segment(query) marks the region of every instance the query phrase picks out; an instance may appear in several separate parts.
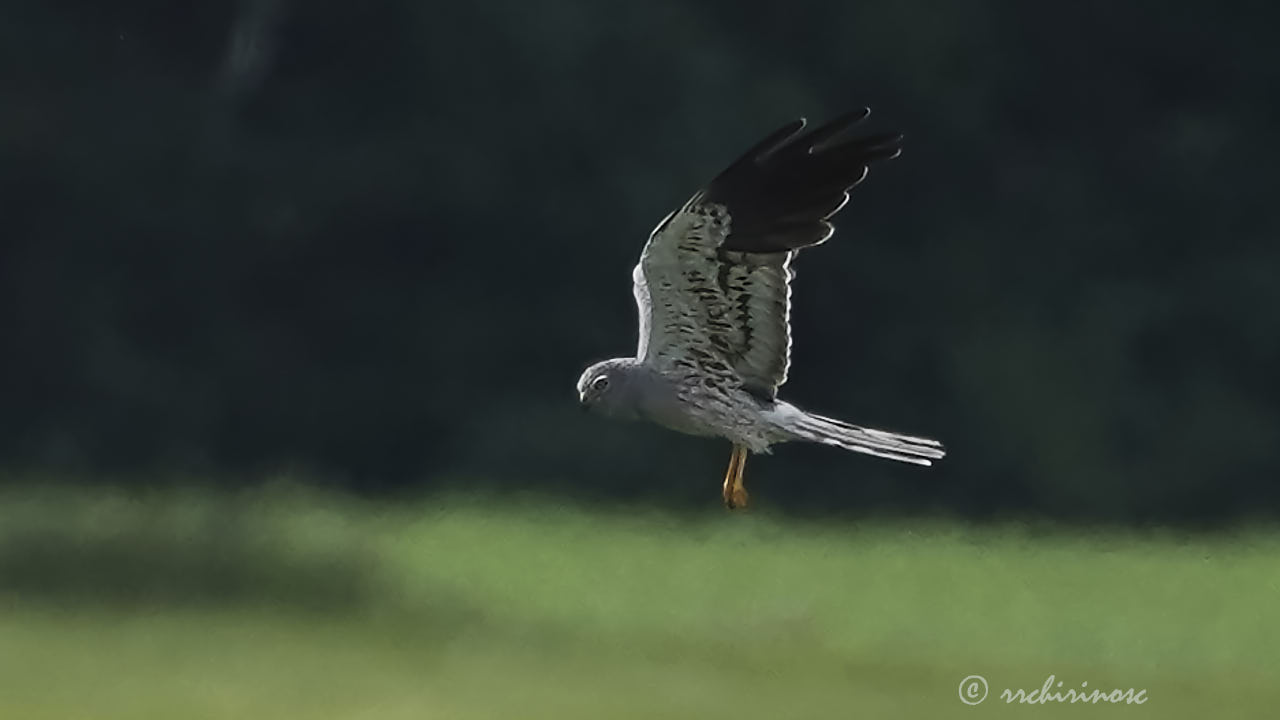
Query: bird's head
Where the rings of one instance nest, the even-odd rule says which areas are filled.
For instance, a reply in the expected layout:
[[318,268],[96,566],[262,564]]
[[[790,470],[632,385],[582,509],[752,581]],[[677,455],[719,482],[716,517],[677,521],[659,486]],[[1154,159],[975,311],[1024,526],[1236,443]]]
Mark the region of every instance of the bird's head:
[[596,363],[587,368],[580,377],[577,384],[579,399],[582,408],[608,416],[622,418],[634,418],[637,414],[636,398],[637,370],[638,364],[634,358],[617,358]]

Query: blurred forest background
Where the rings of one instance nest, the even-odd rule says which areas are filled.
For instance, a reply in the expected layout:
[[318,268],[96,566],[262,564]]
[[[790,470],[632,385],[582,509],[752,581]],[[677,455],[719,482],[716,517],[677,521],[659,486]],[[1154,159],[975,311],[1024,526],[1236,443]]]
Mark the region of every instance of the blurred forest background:
[[875,109],[867,129],[905,132],[904,156],[876,168],[845,209],[834,241],[800,258],[793,377],[783,395],[820,413],[944,439],[952,454],[927,472],[817,447],[787,447],[747,469],[756,500],[793,511],[1008,513],[1103,521],[1214,521],[1280,510],[1280,249],[1273,203],[1280,117],[1280,10],[1248,3],[1057,3],[794,0],[786,3],[424,2],[13,1],[0,7],[0,463],[13,474],[166,484],[197,477],[242,485],[280,474],[371,494],[453,486],[692,506],[714,506],[729,446],[646,427],[614,424],[578,413],[573,382],[590,361],[631,351],[636,327],[628,273],[651,227],[752,141],[798,114],[816,121],[863,104]]

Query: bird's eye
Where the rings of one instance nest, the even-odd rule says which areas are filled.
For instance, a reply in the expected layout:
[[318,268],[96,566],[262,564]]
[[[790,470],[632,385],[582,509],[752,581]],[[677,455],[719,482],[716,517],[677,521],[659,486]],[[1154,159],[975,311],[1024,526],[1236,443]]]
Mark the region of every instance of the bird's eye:
[[593,381],[590,388],[595,392],[601,392],[608,388],[609,382],[609,378],[606,376],[600,376]]

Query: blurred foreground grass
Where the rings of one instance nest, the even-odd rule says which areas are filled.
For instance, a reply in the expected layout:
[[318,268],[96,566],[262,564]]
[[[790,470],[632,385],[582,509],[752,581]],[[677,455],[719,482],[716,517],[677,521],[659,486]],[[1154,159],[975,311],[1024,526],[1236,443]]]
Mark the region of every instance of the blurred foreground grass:
[[[0,718],[513,718],[1160,717],[1275,717],[1280,692],[1280,536],[1268,530],[1187,537],[1168,533],[1090,533],[1010,525],[977,528],[943,522],[809,523],[760,515],[680,517],[643,510],[586,510],[537,501],[499,503],[476,499],[428,499],[395,505],[279,489],[246,493],[163,493],[31,488],[0,491]],[[997,697],[1003,688],[1038,689],[1052,673],[1068,687],[1145,688],[1150,700],[1142,706],[1007,705]],[[971,673],[986,676],[992,693],[978,708],[960,703],[958,683]]]

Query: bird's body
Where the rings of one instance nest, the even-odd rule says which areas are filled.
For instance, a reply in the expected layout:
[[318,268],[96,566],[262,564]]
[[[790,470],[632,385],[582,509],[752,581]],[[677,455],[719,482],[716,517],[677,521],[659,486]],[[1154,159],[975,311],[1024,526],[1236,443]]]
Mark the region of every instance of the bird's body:
[[901,137],[884,135],[845,141],[845,131],[867,115],[864,109],[801,136],[804,120],[796,121],[771,134],[660,223],[651,236],[632,275],[639,314],[640,328],[636,357],[602,361],[586,369],[577,385],[582,404],[616,417],[647,420],[686,434],[723,437],[735,445],[724,487],[724,500],[731,508],[746,504],[741,474],[748,452],[766,453],[773,444],[796,439],[817,442],[924,466],[945,454],[936,441],[856,426],[803,411],[775,397],[786,380],[790,362],[790,300],[791,264],[800,249],[824,242],[834,230],[827,220],[847,202],[847,190],[862,180],[870,162],[897,156]]
[[[770,445],[794,438],[770,415],[785,403],[762,400],[739,388],[709,382],[695,370],[687,369],[660,370],[645,365],[634,359],[610,360],[596,367],[596,372],[583,377],[595,377],[607,373],[612,382],[629,383],[635,390],[633,399],[621,404],[621,411],[605,410],[607,414],[622,419],[645,420],[675,431],[695,436],[722,437],[757,453],[768,453]],[[588,388],[581,388],[580,393],[586,394]]]

